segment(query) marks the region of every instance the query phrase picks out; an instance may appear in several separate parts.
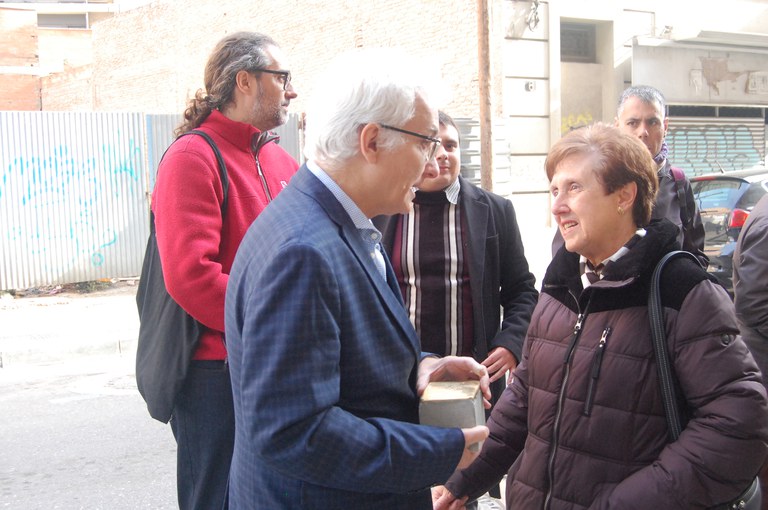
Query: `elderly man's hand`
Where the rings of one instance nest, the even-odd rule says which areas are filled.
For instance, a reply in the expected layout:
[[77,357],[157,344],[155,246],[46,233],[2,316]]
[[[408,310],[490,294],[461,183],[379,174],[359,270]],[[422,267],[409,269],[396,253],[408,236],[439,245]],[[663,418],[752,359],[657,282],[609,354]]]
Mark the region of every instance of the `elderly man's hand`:
[[490,408],[491,394],[489,384],[489,377],[487,368],[470,357],[447,356],[443,358],[427,357],[422,360],[419,366],[417,385],[417,394],[421,396],[430,382],[439,381],[457,381],[478,380],[484,397],[484,404],[486,408]]
[[477,448],[470,448],[485,440],[489,437],[489,431],[488,426],[480,425],[474,427],[461,429],[465,439],[465,447],[460,460],[457,466],[457,469],[463,469],[470,465],[479,455],[481,449]]
[[432,492],[433,510],[464,510],[467,497],[465,497],[458,499],[447,489],[444,486],[432,487]]

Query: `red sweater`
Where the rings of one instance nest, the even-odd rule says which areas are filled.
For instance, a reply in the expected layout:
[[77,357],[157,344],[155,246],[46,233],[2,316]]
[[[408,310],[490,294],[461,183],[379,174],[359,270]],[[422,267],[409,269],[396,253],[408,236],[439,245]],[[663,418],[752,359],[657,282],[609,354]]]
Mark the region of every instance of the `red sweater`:
[[[261,133],[251,125],[231,120],[215,110],[198,128],[211,135],[223,155],[229,179],[228,208],[225,217],[221,216],[222,187],[215,155],[203,138],[194,135],[186,136],[173,143],[159,166],[152,201],[158,246],[166,284],[170,295],[189,313],[206,327],[201,337],[194,359],[226,359],[226,350],[223,342],[225,293],[229,274],[237,249],[248,227],[269,202],[260,179],[251,142]],[[275,142],[269,142],[260,149],[258,156],[272,198],[283,189],[298,168],[296,161]]]

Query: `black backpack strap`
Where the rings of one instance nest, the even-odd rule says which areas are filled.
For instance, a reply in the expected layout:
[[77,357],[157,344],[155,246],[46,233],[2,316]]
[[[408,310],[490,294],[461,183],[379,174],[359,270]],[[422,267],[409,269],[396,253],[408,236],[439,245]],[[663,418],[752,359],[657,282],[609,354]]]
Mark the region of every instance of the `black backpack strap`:
[[[139,391],[146,402],[150,415],[154,418],[166,423],[170,420],[177,396],[187,375],[189,366],[201,334],[202,325],[182,308],[169,294],[166,287],[156,237],[154,214],[150,208],[150,232],[143,262],[136,298],[140,322],[136,356],[136,380]],[[223,217],[227,209],[228,195],[228,179],[226,167],[219,149],[209,135],[199,130],[192,130],[177,137],[193,134],[203,137],[214,152],[218,164],[222,186],[221,212]]]
[[[219,169],[220,179],[222,183],[222,202],[220,206],[222,217],[224,217],[228,206],[228,189],[229,185],[227,169],[221,153],[214,141],[208,134],[198,129],[194,129],[187,132],[180,134],[176,139],[192,134],[200,136],[206,141],[213,151],[217,161]],[[154,234],[154,213],[150,208],[150,231]],[[160,160],[161,162],[170,147],[170,145],[163,154]]]
[[228,203],[228,188],[229,184],[228,179],[227,169],[221,153],[214,141],[208,134],[201,130],[197,129],[194,129],[180,135],[177,139],[187,135],[194,134],[202,137],[206,141],[213,151],[217,160],[222,185],[223,197],[221,205],[222,218],[225,215]]
[[685,175],[682,169],[670,166],[670,170],[675,186],[676,193],[679,204],[681,221],[684,229],[688,231],[693,216],[688,209],[688,203],[686,199],[685,188]]

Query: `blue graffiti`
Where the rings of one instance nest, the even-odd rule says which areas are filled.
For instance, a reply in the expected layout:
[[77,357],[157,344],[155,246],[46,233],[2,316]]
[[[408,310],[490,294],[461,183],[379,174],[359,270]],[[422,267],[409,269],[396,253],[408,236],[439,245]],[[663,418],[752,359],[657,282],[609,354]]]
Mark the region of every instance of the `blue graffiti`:
[[739,125],[731,127],[714,126],[710,127],[677,129],[671,128],[667,138],[667,142],[670,148],[670,159],[672,163],[683,168],[691,175],[715,172],[726,172],[746,168],[754,165],[761,161],[763,140],[757,140],[747,126]]
[[53,265],[61,272],[74,266],[82,266],[84,260],[95,268],[106,263],[108,248],[118,243],[120,227],[114,224],[117,218],[114,212],[120,201],[131,195],[140,178],[137,166],[141,168],[142,148],[132,138],[119,146],[104,144],[86,154],[64,143],[38,150],[36,156],[30,157],[17,156],[7,161],[0,180],[0,210],[6,211],[13,217],[4,219],[6,226],[4,237],[22,251],[38,268]]

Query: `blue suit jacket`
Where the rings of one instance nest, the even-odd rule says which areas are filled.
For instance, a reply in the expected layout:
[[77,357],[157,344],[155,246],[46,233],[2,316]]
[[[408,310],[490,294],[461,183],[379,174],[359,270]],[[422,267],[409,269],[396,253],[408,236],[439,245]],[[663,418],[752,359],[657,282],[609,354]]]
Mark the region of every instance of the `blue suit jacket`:
[[226,299],[226,337],[233,387],[236,423],[236,439],[230,479],[230,508],[383,509],[432,508],[428,487],[445,481],[455,468],[465,444],[460,430],[418,426],[418,406],[415,381],[421,355],[416,336],[405,312],[391,268],[387,262],[389,285],[381,278],[357,229],[337,199],[305,166],[251,226],[241,244],[230,275]]

